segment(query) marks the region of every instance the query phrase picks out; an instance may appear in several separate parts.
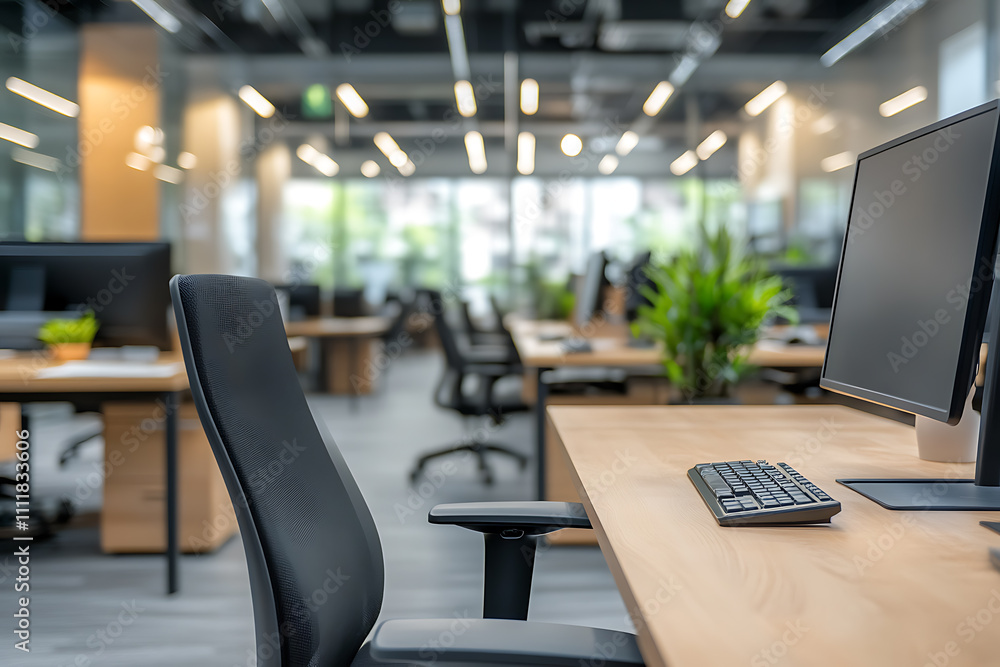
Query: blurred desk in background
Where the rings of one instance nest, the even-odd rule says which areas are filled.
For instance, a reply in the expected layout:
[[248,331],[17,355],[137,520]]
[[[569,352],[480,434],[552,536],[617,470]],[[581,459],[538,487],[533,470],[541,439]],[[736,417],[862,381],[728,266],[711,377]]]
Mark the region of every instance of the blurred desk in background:
[[[165,550],[167,557],[167,593],[179,590],[178,564],[180,551],[179,514],[179,426],[180,398],[188,389],[188,381],[182,360],[177,353],[164,352],[154,364],[138,364],[142,367],[155,367],[148,374],[136,373],[137,365],[129,362],[93,362],[93,376],[86,373],[87,362],[70,362],[69,371],[60,373],[63,362],[53,360],[43,351],[15,353],[0,359],[0,402],[21,404],[35,402],[69,402],[79,410],[104,412],[105,404],[129,401],[145,403],[137,434],[129,427],[140,446],[130,452],[130,458],[112,461],[107,458],[117,451],[115,438],[105,429],[105,463],[111,465],[112,473],[103,476],[105,499],[115,498],[115,485],[129,482],[129,476],[121,472],[122,468],[136,462],[142,462],[146,474],[140,475],[149,489],[139,491],[164,519],[163,539],[147,551]],[[113,507],[107,502],[102,511],[102,544],[108,529],[115,533],[115,527],[105,523],[109,510],[132,511],[134,507]],[[159,463],[148,456],[161,442],[164,454]],[[47,445],[29,437],[32,447]],[[118,375],[114,371],[115,363],[122,369]],[[204,438],[199,425],[197,433]],[[234,522],[229,530],[235,533]],[[147,418],[152,424],[146,429]]]
[[376,375],[373,358],[378,352],[374,348],[374,342],[391,328],[392,318],[377,316],[360,317],[318,317],[286,322],[285,327],[289,337],[313,338],[319,340],[321,361],[321,377],[323,389],[332,394],[350,395],[369,394],[374,390]]

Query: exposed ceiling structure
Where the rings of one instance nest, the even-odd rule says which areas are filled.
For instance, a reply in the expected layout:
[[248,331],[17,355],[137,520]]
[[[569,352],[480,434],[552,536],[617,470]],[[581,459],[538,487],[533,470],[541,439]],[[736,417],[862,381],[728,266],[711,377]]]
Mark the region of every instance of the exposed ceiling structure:
[[[346,0],[44,0],[71,23],[111,21],[159,22],[181,53],[199,56],[187,59],[192,83],[211,80],[235,91],[242,84],[251,84],[293,122],[287,131],[292,141],[325,136],[342,151],[371,152],[374,134],[387,130],[401,143],[442,132],[445,149],[465,152],[461,139],[470,129],[482,133],[489,154],[502,148],[505,171],[511,172],[516,134],[525,129],[538,137],[540,154],[569,131],[580,135],[596,151],[609,151],[625,129],[634,128],[658,150],[688,147],[701,126],[738,129],[744,104],[772,80],[823,80],[820,55],[890,3],[886,0],[750,0],[737,20],[726,18],[727,0],[460,0],[460,13],[447,17],[445,9],[453,0]],[[306,113],[303,94],[309,85],[320,83],[332,90],[345,81],[354,85],[369,107],[366,116],[356,120],[336,101],[327,116]],[[529,117],[517,112],[517,83],[528,76],[539,82],[539,111]],[[467,78],[475,89],[475,114],[466,119],[456,115],[455,81]],[[671,81],[676,92],[657,114],[643,115],[643,104],[659,81]],[[39,6],[0,0],[0,21],[11,29]],[[920,6],[925,0],[894,0]]]

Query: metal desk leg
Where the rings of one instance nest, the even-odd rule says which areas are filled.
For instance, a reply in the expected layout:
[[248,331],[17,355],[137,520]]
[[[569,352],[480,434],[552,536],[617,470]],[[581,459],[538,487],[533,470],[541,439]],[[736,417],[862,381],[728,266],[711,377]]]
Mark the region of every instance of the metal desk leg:
[[547,385],[542,381],[543,375],[548,369],[538,367],[536,379],[536,469],[537,473],[536,500],[545,500],[545,476],[546,472],[545,455],[546,417],[545,408],[548,394]]
[[359,353],[358,336],[352,336],[350,339],[352,361],[351,362],[353,377],[348,379],[352,386],[350,392],[350,406],[351,412],[356,413],[358,412],[360,396],[360,374],[358,370],[358,359]]
[[166,487],[167,567],[167,594],[173,594],[179,590],[179,579],[178,500],[178,400],[177,393],[169,392],[164,395],[165,412]]

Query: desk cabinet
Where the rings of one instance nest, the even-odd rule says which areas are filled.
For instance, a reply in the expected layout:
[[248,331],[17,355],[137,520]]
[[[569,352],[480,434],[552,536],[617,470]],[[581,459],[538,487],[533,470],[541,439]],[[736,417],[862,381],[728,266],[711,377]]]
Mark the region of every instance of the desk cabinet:
[[[164,415],[162,406],[156,403],[134,402],[112,402],[103,404],[105,452],[103,507],[101,517],[101,545],[105,553],[161,553],[165,550]],[[237,531],[237,526],[232,505],[217,465],[193,404],[182,404],[179,414],[179,533],[181,551],[191,553],[213,551]]]

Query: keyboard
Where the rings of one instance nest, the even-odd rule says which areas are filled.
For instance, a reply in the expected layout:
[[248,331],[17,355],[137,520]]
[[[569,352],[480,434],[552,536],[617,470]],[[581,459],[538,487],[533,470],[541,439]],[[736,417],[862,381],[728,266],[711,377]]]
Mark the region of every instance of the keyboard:
[[566,338],[561,344],[562,350],[566,353],[583,353],[592,351],[592,347],[589,341],[583,338]]
[[773,525],[794,525],[830,522],[831,517],[841,511],[841,504],[785,463],[770,464],[766,461],[737,461],[699,464],[689,470],[688,475],[721,526]]

